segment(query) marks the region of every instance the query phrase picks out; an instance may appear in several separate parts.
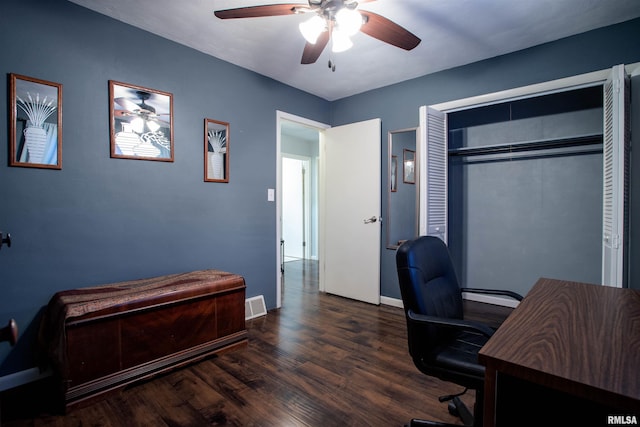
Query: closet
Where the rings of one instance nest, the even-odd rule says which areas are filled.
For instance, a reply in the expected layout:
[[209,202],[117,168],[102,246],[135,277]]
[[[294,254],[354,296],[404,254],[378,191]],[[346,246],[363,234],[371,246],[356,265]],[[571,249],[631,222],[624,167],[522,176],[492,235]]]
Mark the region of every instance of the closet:
[[[624,95],[615,111],[611,104],[619,100],[608,99],[608,90],[613,93],[615,67],[611,72],[586,84],[571,85],[525,95],[449,109],[425,107],[421,109],[421,141],[420,160],[426,167],[426,173],[420,176],[426,192],[421,195],[421,234],[437,235],[447,242],[462,286],[513,289],[525,294],[539,277],[545,277],[621,286],[624,280],[616,268],[618,252],[623,253],[626,240],[617,223],[619,210],[624,211],[626,186],[618,183],[624,179],[624,157],[624,131],[609,129],[624,113]],[[618,70],[624,88],[624,66]],[[607,230],[614,221],[615,230]]]

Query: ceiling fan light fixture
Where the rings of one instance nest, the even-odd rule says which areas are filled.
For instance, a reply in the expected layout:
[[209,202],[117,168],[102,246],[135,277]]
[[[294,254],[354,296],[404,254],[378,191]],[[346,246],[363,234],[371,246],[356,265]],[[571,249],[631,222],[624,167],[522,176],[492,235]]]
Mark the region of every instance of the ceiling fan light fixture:
[[142,133],[144,129],[144,120],[140,117],[134,117],[136,118],[132,119],[130,123],[132,128],[134,132],[138,133]]
[[157,122],[152,120],[148,120],[146,124],[147,124],[147,126],[151,131],[152,132],[156,132],[160,127],[160,126]]
[[413,50],[422,40],[403,27],[385,17],[370,11],[358,11],[359,3],[369,2],[374,0],[306,0],[308,7],[304,4],[275,3],[256,6],[248,6],[214,11],[216,17],[223,19],[250,18],[289,15],[312,14],[313,18],[303,22],[299,21],[299,28],[306,41],[300,64],[312,64],[316,62],[330,41],[332,41],[334,52],[344,51],[352,46],[351,37],[360,31],[383,42],[405,50]]
[[351,48],[353,44],[349,37],[349,35],[342,30],[335,28],[332,33],[332,51],[335,53],[343,52]]
[[326,25],[325,20],[318,15],[314,15],[312,18],[299,24],[299,28],[301,33],[306,40],[311,44],[315,44],[320,34],[326,30]]
[[360,29],[362,25],[363,21],[362,15],[355,10],[344,7],[338,11],[335,17],[336,24],[340,29],[342,31],[350,37],[356,34]]

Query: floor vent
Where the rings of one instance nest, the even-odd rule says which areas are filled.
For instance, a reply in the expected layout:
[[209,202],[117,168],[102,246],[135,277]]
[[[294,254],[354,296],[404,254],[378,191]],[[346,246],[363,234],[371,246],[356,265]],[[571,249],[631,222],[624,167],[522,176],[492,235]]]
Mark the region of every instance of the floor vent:
[[266,315],[267,313],[264,299],[263,295],[259,295],[245,300],[245,320],[247,320]]

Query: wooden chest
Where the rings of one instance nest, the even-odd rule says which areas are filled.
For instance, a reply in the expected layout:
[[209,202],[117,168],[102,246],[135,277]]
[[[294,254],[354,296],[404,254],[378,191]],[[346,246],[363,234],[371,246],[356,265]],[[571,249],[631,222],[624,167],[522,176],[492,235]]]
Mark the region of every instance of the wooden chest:
[[122,387],[133,382],[246,343],[247,337],[245,326],[245,283],[242,276],[215,270],[203,270],[186,273],[60,292],[54,295],[47,308],[42,329],[51,363],[60,382],[61,395],[65,408]]

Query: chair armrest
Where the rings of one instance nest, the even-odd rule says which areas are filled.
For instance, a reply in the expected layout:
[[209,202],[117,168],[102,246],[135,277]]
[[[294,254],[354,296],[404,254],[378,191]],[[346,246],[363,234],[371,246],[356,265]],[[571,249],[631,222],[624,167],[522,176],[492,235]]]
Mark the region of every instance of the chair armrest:
[[470,288],[461,288],[461,292],[478,293],[492,295],[499,295],[506,296],[510,297],[519,301],[523,301],[523,296],[515,292],[507,290],[488,289]]
[[407,315],[410,321],[419,324],[424,325],[429,324],[447,327],[479,333],[487,337],[491,337],[495,331],[488,326],[482,323],[468,320],[445,318],[418,314],[409,309]]

